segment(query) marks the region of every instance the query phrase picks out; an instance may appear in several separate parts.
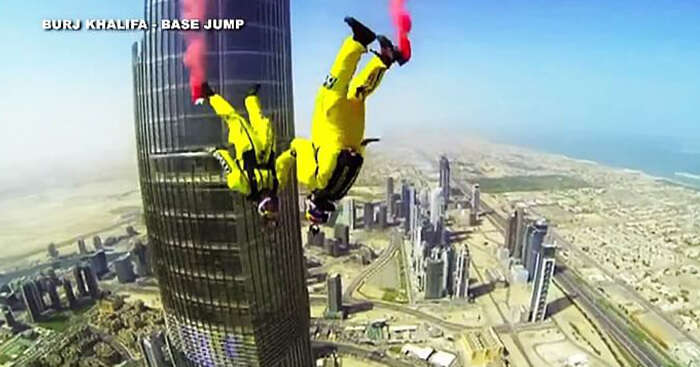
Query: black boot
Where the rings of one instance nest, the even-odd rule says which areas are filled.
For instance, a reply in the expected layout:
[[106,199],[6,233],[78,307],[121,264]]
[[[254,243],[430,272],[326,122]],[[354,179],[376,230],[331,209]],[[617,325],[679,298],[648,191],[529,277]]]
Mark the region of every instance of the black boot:
[[379,56],[383,63],[389,68],[395,61],[400,65],[405,64],[407,60],[404,59],[402,54],[400,50],[395,46],[393,44],[390,39],[380,34],[377,38],[381,48],[381,52],[375,52],[376,55]]
[[371,30],[367,27],[352,17],[345,17],[344,20],[351,28],[353,33],[353,39],[361,44],[366,47],[373,42],[376,38],[376,34]]
[[261,86],[262,85],[258,83],[258,84],[253,85],[247,92],[246,96],[253,96],[257,95]]

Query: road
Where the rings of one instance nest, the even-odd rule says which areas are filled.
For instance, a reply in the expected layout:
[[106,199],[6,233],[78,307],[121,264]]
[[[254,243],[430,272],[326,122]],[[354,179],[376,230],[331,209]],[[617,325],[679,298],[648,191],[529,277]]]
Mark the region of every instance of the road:
[[603,267],[598,265],[598,263],[587,254],[569,242],[560,235],[554,232],[551,237],[556,241],[558,245],[568,250],[579,258],[584,260],[587,265],[595,268],[602,272],[618,286],[627,292],[627,294],[634,298],[634,301],[641,305],[646,309],[670,325],[679,333],[689,340],[698,345],[700,345],[700,341],[684,329],[677,327],[674,321],[663,312],[656,306],[640,295],[627,283],[618,279],[615,275]]
[[[572,278],[573,276],[570,272],[566,271],[555,274],[554,280],[570,295],[574,295],[578,296],[576,300],[591,316],[595,317],[598,321],[621,346],[643,366],[662,366],[666,364],[665,358],[660,357],[647,345],[633,337],[627,326],[625,321],[614,315],[607,313],[596,301],[599,296],[597,292],[586,285]],[[506,220],[497,212],[482,200],[481,205],[498,230],[505,233],[505,226]],[[557,256],[557,262],[563,263],[563,259]],[[460,185],[460,189],[466,193],[465,188]]]
[[[351,282],[345,291],[343,298],[344,302],[351,303],[367,301],[363,299],[355,298],[354,293],[363,285],[365,281],[389,261],[401,245],[402,238],[400,233],[394,232],[391,239],[390,244],[380,255],[379,257],[364,269]],[[411,315],[421,320],[429,322],[445,330],[453,332],[460,332],[471,329],[479,329],[461,324],[449,322],[433,315],[420,311],[408,306],[379,300],[371,300],[377,307],[391,310]]]

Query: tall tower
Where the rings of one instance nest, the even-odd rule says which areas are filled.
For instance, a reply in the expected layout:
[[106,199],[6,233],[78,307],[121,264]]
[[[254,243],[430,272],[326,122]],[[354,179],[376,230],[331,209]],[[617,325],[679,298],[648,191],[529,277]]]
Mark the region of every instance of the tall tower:
[[474,184],[473,183],[472,189],[471,202],[471,206],[472,212],[478,215],[478,214],[480,210],[480,186],[478,183]]
[[553,277],[555,268],[555,256],[556,246],[552,244],[543,244],[540,248],[536,256],[536,265],[534,275],[533,290],[530,305],[530,322],[537,322],[545,319],[546,313],[548,289]]
[[327,311],[329,315],[336,315],[343,312],[342,303],[342,280],[340,274],[336,273],[329,276],[327,280]]
[[394,181],[393,177],[388,177],[386,183],[386,198],[387,216],[390,222],[394,214],[394,204],[393,200],[394,194]]
[[449,159],[444,155],[440,157],[439,164],[439,187],[443,189],[444,205],[445,210],[449,204],[450,194],[450,166]]
[[442,188],[438,187],[431,192],[430,201],[430,221],[434,228],[436,228],[440,219],[443,215],[444,203],[444,193]]
[[469,248],[465,245],[460,248],[455,257],[455,267],[453,281],[454,281],[453,292],[454,298],[464,299],[468,298],[469,280],[469,275],[470,257]]
[[534,279],[537,257],[541,249],[543,242],[548,230],[548,225],[545,219],[539,219],[527,227],[527,235],[524,240],[526,244],[525,248],[523,250],[522,262],[528,272],[528,280]]
[[[264,227],[253,205],[241,196],[230,192],[221,176],[221,168],[214,158],[202,152],[209,147],[225,144],[227,130],[209,106],[193,106],[188,85],[189,74],[183,64],[184,45],[181,33],[163,31],[154,28],[145,32],[142,40],[132,47],[136,134],[140,184],[149,243],[153,252],[153,270],[159,281],[166,322],[168,341],[181,366],[265,366],[304,367],[312,365],[309,331],[309,301],[305,285],[296,182],[280,192],[280,224],[274,229]],[[235,31],[210,32],[206,33],[208,81],[241,112],[246,91],[256,82],[262,85],[259,95],[277,133],[277,153],[286,149],[294,135],[291,64],[289,0],[241,1],[210,0],[208,18],[241,18],[246,20],[245,28]],[[180,19],[180,0],[145,0],[144,18],[152,24],[161,19]]]
[[526,207],[523,203],[519,203],[516,205],[515,216],[515,230],[513,250],[511,253],[511,256],[517,259],[522,258],[525,232],[526,212]]

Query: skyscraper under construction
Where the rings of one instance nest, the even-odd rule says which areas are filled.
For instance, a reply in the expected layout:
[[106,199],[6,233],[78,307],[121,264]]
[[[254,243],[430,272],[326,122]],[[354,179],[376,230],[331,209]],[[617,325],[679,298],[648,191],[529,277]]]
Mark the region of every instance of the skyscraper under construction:
[[[183,65],[184,44],[181,33],[154,29],[144,32],[144,38],[133,46],[135,116],[140,182],[149,241],[153,249],[154,269],[159,281],[166,318],[168,341],[180,366],[312,366],[309,336],[309,315],[308,296],[305,286],[296,186],[292,185],[281,193],[280,223],[276,229],[265,228],[252,205],[239,195],[231,193],[222,179],[220,165],[203,150],[225,143],[226,130],[208,106],[192,106],[188,83],[189,74]],[[294,134],[291,73],[289,0],[235,1],[210,0],[208,18],[240,18],[246,21],[245,28],[235,31],[210,32],[206,33],[208,81],[240,111],[246,90],[254,83],[261,83],[260,98],[277,131],[277,153],[286,148]],[[145,0],[145,19],[154,24],[160,20],[181,18],[179,0]]]

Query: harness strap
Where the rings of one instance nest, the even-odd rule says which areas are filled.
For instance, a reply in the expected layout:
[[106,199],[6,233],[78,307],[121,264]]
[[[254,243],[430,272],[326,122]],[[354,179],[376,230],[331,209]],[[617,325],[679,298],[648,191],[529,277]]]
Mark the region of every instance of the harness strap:
[[325,188],[314,191],[314,196],[320,200],[337,201],[346,196],[351,187],[352,187],[358,176],[363,163],[363,157],[359,154],[349,149],[344,149],[339,153],[334,171],[328,183]]

